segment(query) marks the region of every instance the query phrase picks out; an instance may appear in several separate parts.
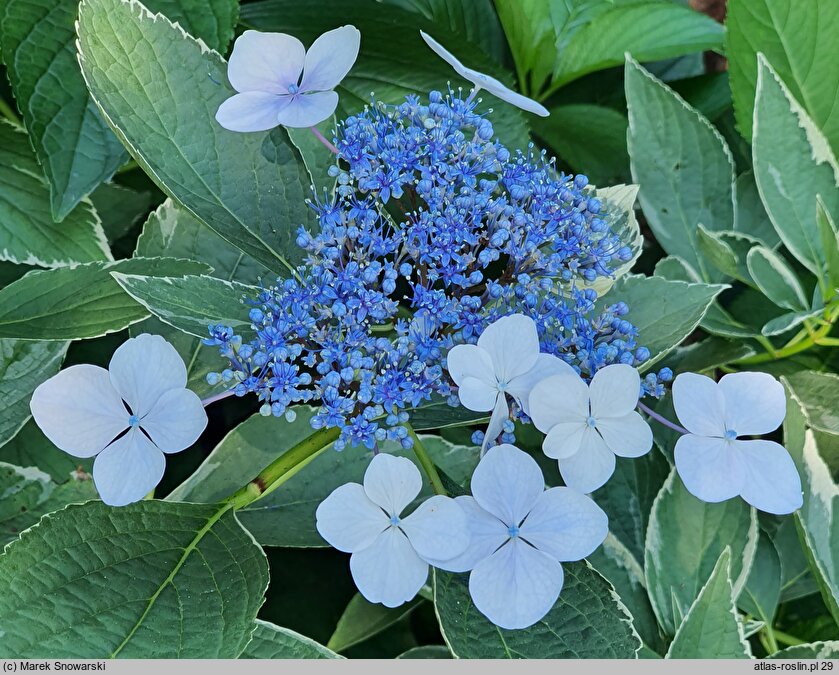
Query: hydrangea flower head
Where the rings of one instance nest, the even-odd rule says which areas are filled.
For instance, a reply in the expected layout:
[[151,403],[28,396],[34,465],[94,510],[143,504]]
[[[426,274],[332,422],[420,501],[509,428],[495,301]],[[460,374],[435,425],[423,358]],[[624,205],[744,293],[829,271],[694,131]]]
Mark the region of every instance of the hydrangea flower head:
[[549,116],[549,111],[539,103],[512,90],[507,87],[497,79],[465,66],[450,52],[438,42],[424,31],[420,31],[422,38],[431,49],[446,62],[462,77],[475,86],[475,94],[479,89],[484,89],[502,100],[521,109],[543,117]]
[[803,503],[801,481],[793,460],[785,448],[776,442],[759,439],[741,441],[741,437],[767,434],[778,428],[785,418],[786,402],[783,386],[769,374],[755,372],[742,372],[724,375],[718,383],[705,376],[692,373],[680,373],[673,382],[673,404],[680,422],[690,433],[681,436],[675,445],[674,456],[677,471],[688,491],[703,501],[719,502],[738,496],[756,508],[773,514],[788,514],[801,507]]
[[572,367],[554,355],[541,353],[536,323],[530,318],[519,313],[498,319],[484,330],[479,337],[476,345],[464,344],[455,346],[449,353],[447,359],[447,368],[458,389],[457,394],[465,408],[475,411],[493,411],[483,442],[484,448],[501,433],[504,421],[508,419],[510,413],[506,395],[511,396],[527,415],[528,411],[528,398],[535,384],[546,377],[559,373],[577,377],[576,373]]
[[235,42],[228,66],[228,80],[238,93],[222,103],[216,114],[216,120],[228,130],[243,132],[264,131],[280,125],[293,128],[310,127],[328,118],[337,108],[338,96],[334,89],[351,69],[357,57],[360,41],[360,32],[353,26],[347,25],[327,32],[317,38],[307,52],[301,42],[291,35],[247,30]]
[[336,489],[319,506],[316,513],[318,530],[326,541],[339,550],[351,553],[350,567],[353,578],[360,592],[368,601],[394,608],[414,598],[428,578],[428,560],[448,560],[463,553],[469,543],[466,515],[453,499],[437,495],[425,501],[406,517],[401,516],[402,511],[415,499],[421,490],[422,480],[418,469],[409,459],[380,454],[373,458],[365,473],[363,485],[348,483]]
[[559,461],[559,468],[566,485],[584,493],[592,492],[606,483],[615,470],[615,456],[636,458],[646,453],[652,448],[653,436],[650,427],[635,410],[641,390],[640,376],[635,368],[624,364],[613,364],[598,370],[588,385],[575,373],[558,375],[540,381],[530,393],[530,415],[536,427],[546,435],[542,446],[546,455]]
[[102,501],[113,506],[122,506],[141,499],[159,483],[165,470],[165,453],[177,453],[192,445],[206,427],[207,417],[199,397],[186,388],[187,370],[175,348],[159,336],[143,334],[124,342],[113,354],[108,369],[85,364],[71,366],[38,386],[33,394],[30,405],[36,424],[57,447],[73,456],[83,458],[96,457],[93,468],[93,479]]
[[535,460],[526,453],[511,445],[502,444],[489,449],[474,472],[471,483],[473,496],[458,497],[456,501],[467,515],[471,544],[463,554],[448,561],[434,560],[434,566],[454,572],[471,571],[468,590],[477,609],[496,625],[508,629],[522,629],[531,626],[545,616],[559,597],[565,579],[561,563],[581,560],[595,550],[608,535],[608,517],[590,498],[569,488],[557,487],[545,490],[544,477]]

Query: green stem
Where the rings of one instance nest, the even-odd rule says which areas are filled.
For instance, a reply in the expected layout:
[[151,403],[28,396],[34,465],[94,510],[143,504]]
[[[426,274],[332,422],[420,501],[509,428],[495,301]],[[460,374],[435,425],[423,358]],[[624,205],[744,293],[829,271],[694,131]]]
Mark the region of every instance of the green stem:
[[283,484],[335,442],[340,434],[339,428],[320,429],[287,451],[259,473],[254,479],[224,500],[223,503],[231,505],[234,509],[241,509],[262,498]]
[[20,126],[20,120],[10,104],[1,97],[0,98],[0,115],[1,115],[16,125]]
[[405,427],[407,428],[409,435],[413,441],[413,450],[420,464],[427,475],[435,493],[446,497],[447,493],[434,464],[421,441],[409,423],[405,423]]
[[779,651],[779,648],[776,634],[770,623],[766,623],[763,630],[763,634],[766,639],[766,647],[769,654]]
[[803,644],[806,644],[806,641],[794,636],[790,635],[778,630],[773,631],[774,636],[778,642],[782,643],[789,646],[795,646]]
[[739,365],[747,365],[758,364],[786,358],[807,350],[824,340],[833,325],[827,325],[812,335],[796,343],[774,351],[771,353],[760,354],[753,356],[744,358],[734,362]]

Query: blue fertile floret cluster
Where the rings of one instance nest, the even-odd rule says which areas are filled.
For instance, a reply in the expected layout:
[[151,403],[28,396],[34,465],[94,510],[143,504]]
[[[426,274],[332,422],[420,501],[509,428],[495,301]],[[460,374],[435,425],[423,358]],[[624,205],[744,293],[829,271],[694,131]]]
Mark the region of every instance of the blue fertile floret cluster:
[[[457,403],[445,367],[445,355],[454,344],[474,342],[488,324],[507,314],[524,313],[537,322],[543,351],[558,355],[587,376],[610,363],[640,364],[649,358],[649,350],[636,344],[636,329],[625,317],[629,308],[621,302],[595,310],[596,292],[582,288],[633,255],[608,226],[586,177],[561,175],[544,156],[533,152],[513,154],[493,138],[492,123],[475,111],[475,102],[431,91],[428,105],[411,96],[399,107],[375,103],[341,123],[337,134],[338,162],[329,170],[337,189],[312,202],[320,220],[317,233],[300,229],[296,243],[308,253],[294,278],[280,280],[249,301],[252,335],[237,335],[227,326],[211,326],[207,344],[217,345],[231,364],[224,372],[209,375],[210,383],[226,382],[240,396],[257,393],[265,415],[291,416],[290,405],[316,401],[315,428],[341,428],[336,448],[389,440],[412,446],[406,426],[410,409],[441,395]],[[662,373],[644,379],[645,393],[660,394]]]

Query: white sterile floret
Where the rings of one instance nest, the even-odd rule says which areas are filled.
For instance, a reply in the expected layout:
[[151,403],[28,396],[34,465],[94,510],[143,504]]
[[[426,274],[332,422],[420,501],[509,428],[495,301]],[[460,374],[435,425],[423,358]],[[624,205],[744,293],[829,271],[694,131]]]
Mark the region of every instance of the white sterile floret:
[[508,394],[516,401],[525,413],[529,413],[528,398],[534,385],[543,378],[562,373],[577,375],[572,367],[554,355],[540,353],[540,347],[536,323],[530,318],[519,313],[499,319],[485,329],[475,345],[458,345],[451,349],[447,357],[447,367],[452,378],[458,386],[458,396],[463,406],[470,410],[481,412],[493,411],[484,437],[483,448],[500,435],[504,422],[509,416]]
[[243,132],[265,131],[279,125],[295,128],[311,127],[328,118],[337,108],[338,95],[334,90],[352,67],[357,57],[360,43],[360,32],[353,26],[347,25],[327,32],[318,37],[307,52],[299,40],[291,35],[247,30],[236,40],[228,65],[228,78],[231,85],[238,93],[222,103],[216,114],[216,120],[228,130]]
[[788,514],[801,507],[803,502],[801,481],[793,460],[785,448],[776,442],[765,440],[739,440],[743,436],[752,436],[770,433],[779,427],[785,417],[786,403],[783,385],[766,373],[742,372],[724,375],[717,384],[708,377],[692,373],[679,374],[673,384],[673,400],[675,411],[681,423],[690,432],[677,440],[674,452],[676,468],[687,490],[703,501],[719,502],[738,496],[756,508],[774,514]]
[[482,88],[502,100],[521,109],[543,117],[549,116],[549,111],[539,103],[512,90],[495,78],[465,66],[456,57],[433,38],[424,32],[420,31],[422,38],[434,52],[450,65],[459,75],[474,85],[476,94]]
[[640,392],[640,376],[635,368],[624,364],[614,364],[599,369],[588,386],[576,372],[555,376],[541,381],[530,393],[530,415],[536,427],[545,434],[543,449],[546,455],[559,461],[559,468],[566,485],[584,493],[592,492],[606,483],[615,470],[616,456],[636,458],[646,453],[652,448],[653,436],[650,427],[636,411]]
[[86,364],[70,366],[40,385],[33,394],[30,405],[35,421],[50,441],[68,454],[82,458],[96,457],[93,468],[93,479],[102,500],[109,505],[120,506],[143,499],[160,481],[165,469],[165,453],[178,453],[193,444],[206,427],[207,417],[199,396],[186,388],[187,372],[183,361],[172,345],[159,336],[143,334],[124,342],[113,354],[108,369]]
[[454,572],[470,571],[469,590],[476,608],[498,626],[508,629],[522,629],[534,624],[548,613],[560,595],[564,578],[561,562],[578,561],[592,553],[604,540],[608,532],[608,517],[590,498],[566,487],[545,488],[543,474],[534,459],[514,446],[505,444],[491,448],[481,460],[471,479],[472,496],[457,497],[456,501],[467,515],[471,544],[463,554],[449,561],[432,561],[436,567]]
[[434,496],[423,502],[409,516],[401,517],[401,513],[418,495],[422,486],[421,476],[416,466],[408,459],[380,453],[373,458],[365,473],[363,485],[348,483],[334,490],[319,506],[316,513],[318,531],[325,540],[336,549],[352,554],[350,561],[351,574],[361,594],[370,602],[396,607],[412,599],[427,581],[429,560],[449,560],[463,553],[469,544],[466,516],[458,504],[450,497]]

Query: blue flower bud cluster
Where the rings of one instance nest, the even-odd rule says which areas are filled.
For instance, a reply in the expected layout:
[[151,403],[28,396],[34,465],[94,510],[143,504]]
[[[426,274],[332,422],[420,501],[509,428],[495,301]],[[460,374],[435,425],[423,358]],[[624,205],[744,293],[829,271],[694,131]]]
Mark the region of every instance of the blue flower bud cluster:
[[280,279],[249,300],[252,336],[237,335],[227,326],[211,326],[209,340],[230,362],[228,370],[210,375],[210,383],[226,382],[240,397],[253,392],[263,401],[262,414],[284,417],[292,404],[317,401],[319,406],[311,422],[314,428],[341,428],[336,448],[362,444],[370,448],[387,439],[412,447],[407,427],[410,409],[441,396],[456,406],[457,398],[445,368],[445,355],[454,344],[475,342],[486,326],[505,315],[524,312],[537,322],[543,351],[560,356],[586,376],[611,363],[641,364],[650,352],[636,343],[636,329],[625,317],[629,309],[624,302],[596,309],[596,292],[581,286],[603,276],[632,253],[606,225],[602,206],[584,176],[563,176],[542,153],[511,153],[493,137],[492,123],[475,111],[475,102],[431,91],[427,106],[411,95],[398,107],[376,103],[340,124],[337,133],[338,162],[329,170],[337,188],[309,202],[318,215],[318,231],[298,230],[297,243],[308,255],[293,279]]

